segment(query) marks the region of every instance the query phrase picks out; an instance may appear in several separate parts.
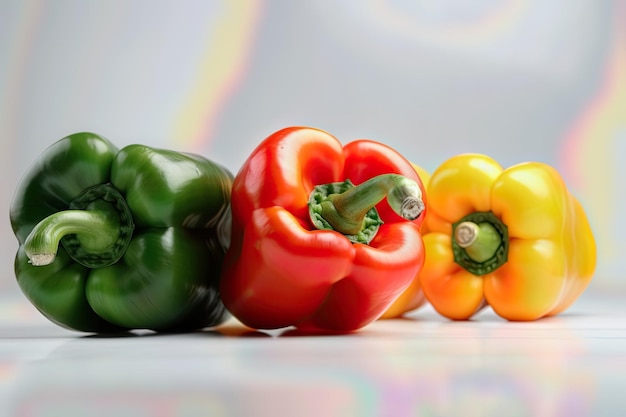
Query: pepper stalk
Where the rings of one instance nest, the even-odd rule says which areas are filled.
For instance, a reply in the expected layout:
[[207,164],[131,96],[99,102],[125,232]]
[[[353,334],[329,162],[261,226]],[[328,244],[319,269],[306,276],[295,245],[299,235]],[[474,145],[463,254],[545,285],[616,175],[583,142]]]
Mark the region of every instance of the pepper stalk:
[[383,174],[372,178],[355,187],[350,180],[319,185],[314,188],[309,198],[309,212],[311,220],[316,228],[323,230],[335,230],[345,235],[351,242],[369,244],[376,234],[382,222],[375,206],[385,198],[394,212],[403,218],[412,221],[419,217],[425,208],[422,198],[421,190],[416,182],[406,177],[396,174]]
[[51,264],[55,260],[59,244],[62,243],[64,247],[72,258],[86,267],[95,268],[100,268],[111,265],[119,260],[125,251],[131,239],[134,227],[130,210],[126,202],[119,192],[112,186],[108,184],[101,184],[88,189],[73,201],[68,210],[56,212],[40,221],[32,230],[26,239],[24,245],[25,252],[33,266],[43,266]]

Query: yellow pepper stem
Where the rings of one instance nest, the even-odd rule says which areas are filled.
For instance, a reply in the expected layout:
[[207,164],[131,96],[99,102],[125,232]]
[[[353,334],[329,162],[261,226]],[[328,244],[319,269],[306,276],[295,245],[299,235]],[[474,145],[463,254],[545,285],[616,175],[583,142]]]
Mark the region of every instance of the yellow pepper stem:
[[476,275],[484,275],[493,271],[498,268],[507,261],[508,251],[508,227],[491,212],[476,212],[466,216],[453,225],[453,235],[452,244],[455,262],[470,272]]
[[498,248],[502,242],[502,238],[493,225],[489,223],[485,222],[478,224],[468,221],[466,221],[459,224],[455,230],[455,238],[458,245],[466,251],[470,258],[477,262],[484,262],[494,256]]

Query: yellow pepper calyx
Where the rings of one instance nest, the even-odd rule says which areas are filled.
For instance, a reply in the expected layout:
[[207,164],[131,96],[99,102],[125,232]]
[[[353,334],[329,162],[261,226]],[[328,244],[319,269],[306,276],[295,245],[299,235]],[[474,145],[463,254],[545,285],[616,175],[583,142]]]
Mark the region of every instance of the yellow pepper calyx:
[[508,228],[500,219],[491,212],[474,212],[464,217],[453,225],[453,233],[452,246],[455,262],[468,271],[476,275],[483,275],[493,272],[507,261],[508,253]]

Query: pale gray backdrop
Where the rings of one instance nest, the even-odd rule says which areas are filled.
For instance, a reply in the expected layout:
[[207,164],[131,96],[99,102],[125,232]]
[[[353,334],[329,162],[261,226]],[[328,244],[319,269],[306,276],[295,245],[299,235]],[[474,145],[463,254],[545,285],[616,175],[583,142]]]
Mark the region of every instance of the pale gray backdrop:
[[626,145],[626,2],[586,0],[520,1],[515,0],[383,1],[232,1],[160,1],[0,0],[0,210],[5,213],[0,236],[0,300],[10,312],[24,311],[10,303],[22,302],[13,274],[13,259],[17,246],[8,221],[9,202],[21,175],[44,148],[67,134],[88,129],[106,136],[121,147],[134,142],[200,153],[229,167],[234,173],[259,141],[274,131],[293,124],[323,128],[345,142],[359,138],[377,139],[396,148],[413,161],[432,171],[444,159],[461,152],[486,152],[506,166],[526,160],[544,161],[557,167],[587,209],[598,238],[600,265],[589,291],[622,290],[626,269],[625,244],[626,222],[621,219],[626,205],[622,182]]

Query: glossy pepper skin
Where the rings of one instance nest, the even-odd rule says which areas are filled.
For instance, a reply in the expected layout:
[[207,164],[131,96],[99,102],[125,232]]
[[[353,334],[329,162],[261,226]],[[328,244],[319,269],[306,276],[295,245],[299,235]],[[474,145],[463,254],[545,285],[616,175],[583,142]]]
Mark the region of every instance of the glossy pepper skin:
[[229,235],[231,175],[227,170],[200,156],[130,144],[119,151],[108,139],[92,133],[77,133],[59,140],[42,153],[17,187],[10,211],[11,224],[19,243],[15,264],[16,278],[23,293],[44,316],[63,327],[86,332],[110,332],[134,329],[149,329],[157,331],[183,331],[219,324],[228,317],[219,295],[219,274]]
[[336,138],[321,130],[303,127],[289,127],[274,133],[260,143],[243,165],[233,182],[232,205],[232,243],[227,253],[221,280],[221,293],[228,310],[244,324],[250,327],[268,329],[295,326],[301,329],[345,332],[358,329],[378,318],[409,284],[423,264],[423,244],[419,228],[423,218],[423,213],[410,221],[398,216],[385,199],[375,206],[384,222],[370,243],[353,243],[343,234],[334,230],[317,230],[312,222],[309,211],[309,199],[316,186],[343,181],[349,179],[357,186],[379,175],[393,173],[409,178],[418,189],[417,193],[423,199],[423,185],[410,163],[394,150],[380,143],[367,140],[357,140],[343,146]]
[[[446,160],[432,175],[428,186],[429,200],[429,212],[426,220],[428,231],[424,237],[427,256],[424,267],[420,274],[421,285],[428,300],[439,313],[451,319],[463,320],[468,319],[485,306],[490,306],[500,316],[508,320],[527,321],[558,314],[570,306],[585,289],[592,278],[596,263],[596,251],[595,240],[584,210],[578,200],[570,193],[558,172],[550,166],[539,162],[526,162],[504,169],[495,161],[487,156],[478,154],[461,154]],[[467,236],[480,238],[473,242]]]

